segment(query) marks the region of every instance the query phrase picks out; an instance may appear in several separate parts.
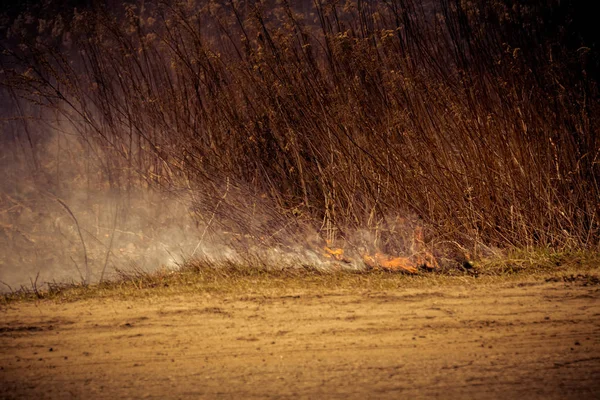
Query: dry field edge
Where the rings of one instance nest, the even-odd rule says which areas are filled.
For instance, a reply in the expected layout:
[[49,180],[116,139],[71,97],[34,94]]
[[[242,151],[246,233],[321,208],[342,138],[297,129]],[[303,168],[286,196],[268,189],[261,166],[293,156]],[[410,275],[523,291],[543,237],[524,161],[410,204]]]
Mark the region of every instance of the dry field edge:
[[0,399],[124,398],[358,398],[552,398],[594,399],[600,397],[600,268],[593,266],[529,274],[472,277],[431,275],[415,277],[390,274],[311,274],[292,276],[261,274],[254,276],[195,274],[177,283],[149,286],[145,289],[123,283],[85,289],[74,287],[52,297],[3,301],[0,326]]

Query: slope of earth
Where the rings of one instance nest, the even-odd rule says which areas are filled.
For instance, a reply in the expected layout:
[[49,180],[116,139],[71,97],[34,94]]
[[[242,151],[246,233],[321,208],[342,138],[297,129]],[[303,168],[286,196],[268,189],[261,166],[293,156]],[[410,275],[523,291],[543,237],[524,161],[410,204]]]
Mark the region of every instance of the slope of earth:
[[235,294],[186,294],[121,300],[105,298],[63,303],[51,301],[9,303],[0,309],[0,399],[135,398],[345,398],[487,398],[600,399],[600,287],[596,281],[534,281],[434,288],[400,288],[386,291],[292,290],[246,296]]

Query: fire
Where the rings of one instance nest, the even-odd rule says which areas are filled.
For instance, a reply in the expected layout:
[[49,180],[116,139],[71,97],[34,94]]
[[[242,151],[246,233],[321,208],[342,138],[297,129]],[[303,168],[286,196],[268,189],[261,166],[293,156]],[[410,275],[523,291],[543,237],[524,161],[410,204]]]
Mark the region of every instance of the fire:
[[[377,269],[392,272],[401,272],[411,274],[416,274],[419,268],[430,271],[439,270],[440,267],[434,255],[428,249],[425,243],[422,227],[417,227],[414,232],[413,241],[411,248],[412,255],[408,257],[402,257],[389,255],[378,251],[374,253],[360,253],[362,260],[367,267],[371,269]],[[323,248],[322,255],[327,258],[347,263],[351,263],[353,261],[346,256],[343,248],[334,247],[330,240],[326,240],[326,244]]]
[[373,256],[367,254],[363,255],[363,260],[366,265],[374,269],[381,269],[393,272],[404,272],[412,274],[417,273],[417,265],[407,257],[394,257],[378,252]]
[[328,246],[324,246],[325,254],[324,252],[325,257],[330,258],[332,258],[338,261],[349,263],[352,262],[344,256],[344,250],[341,248],[331,248]]

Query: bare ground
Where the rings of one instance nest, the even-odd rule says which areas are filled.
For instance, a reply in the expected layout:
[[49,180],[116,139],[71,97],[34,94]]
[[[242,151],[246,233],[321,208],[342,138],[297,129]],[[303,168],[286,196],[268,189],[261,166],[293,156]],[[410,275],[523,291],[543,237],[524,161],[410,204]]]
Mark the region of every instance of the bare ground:
[[521,398],[600,399],[600,286],[595,282],[549,282],[540,281],[426,288],[402,288],[386,291],[286,290],[249,296],[194,294],[158,296],[128,300],[96,299],[64,303],[53,301],[11,303],[0,310],[0,398],[60,399],[65,398],[282,398]]

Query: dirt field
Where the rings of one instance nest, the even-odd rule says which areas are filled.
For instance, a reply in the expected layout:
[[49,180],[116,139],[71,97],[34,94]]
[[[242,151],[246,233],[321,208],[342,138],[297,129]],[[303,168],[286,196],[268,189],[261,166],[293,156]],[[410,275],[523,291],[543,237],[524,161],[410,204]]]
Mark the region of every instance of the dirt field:
[[547,398],[600,399],[600,286],[595,282],[552,282],[538,281],[468,286],[450,286],[437,289],[411,288],[384,292],[299,290],[250,296],[228,295],[188,295],[158,296],[128,300],[101,299],[62,303],[51,301],[9,304],[0,310],[0,398],[56,399],[61,398],[345,398]]

